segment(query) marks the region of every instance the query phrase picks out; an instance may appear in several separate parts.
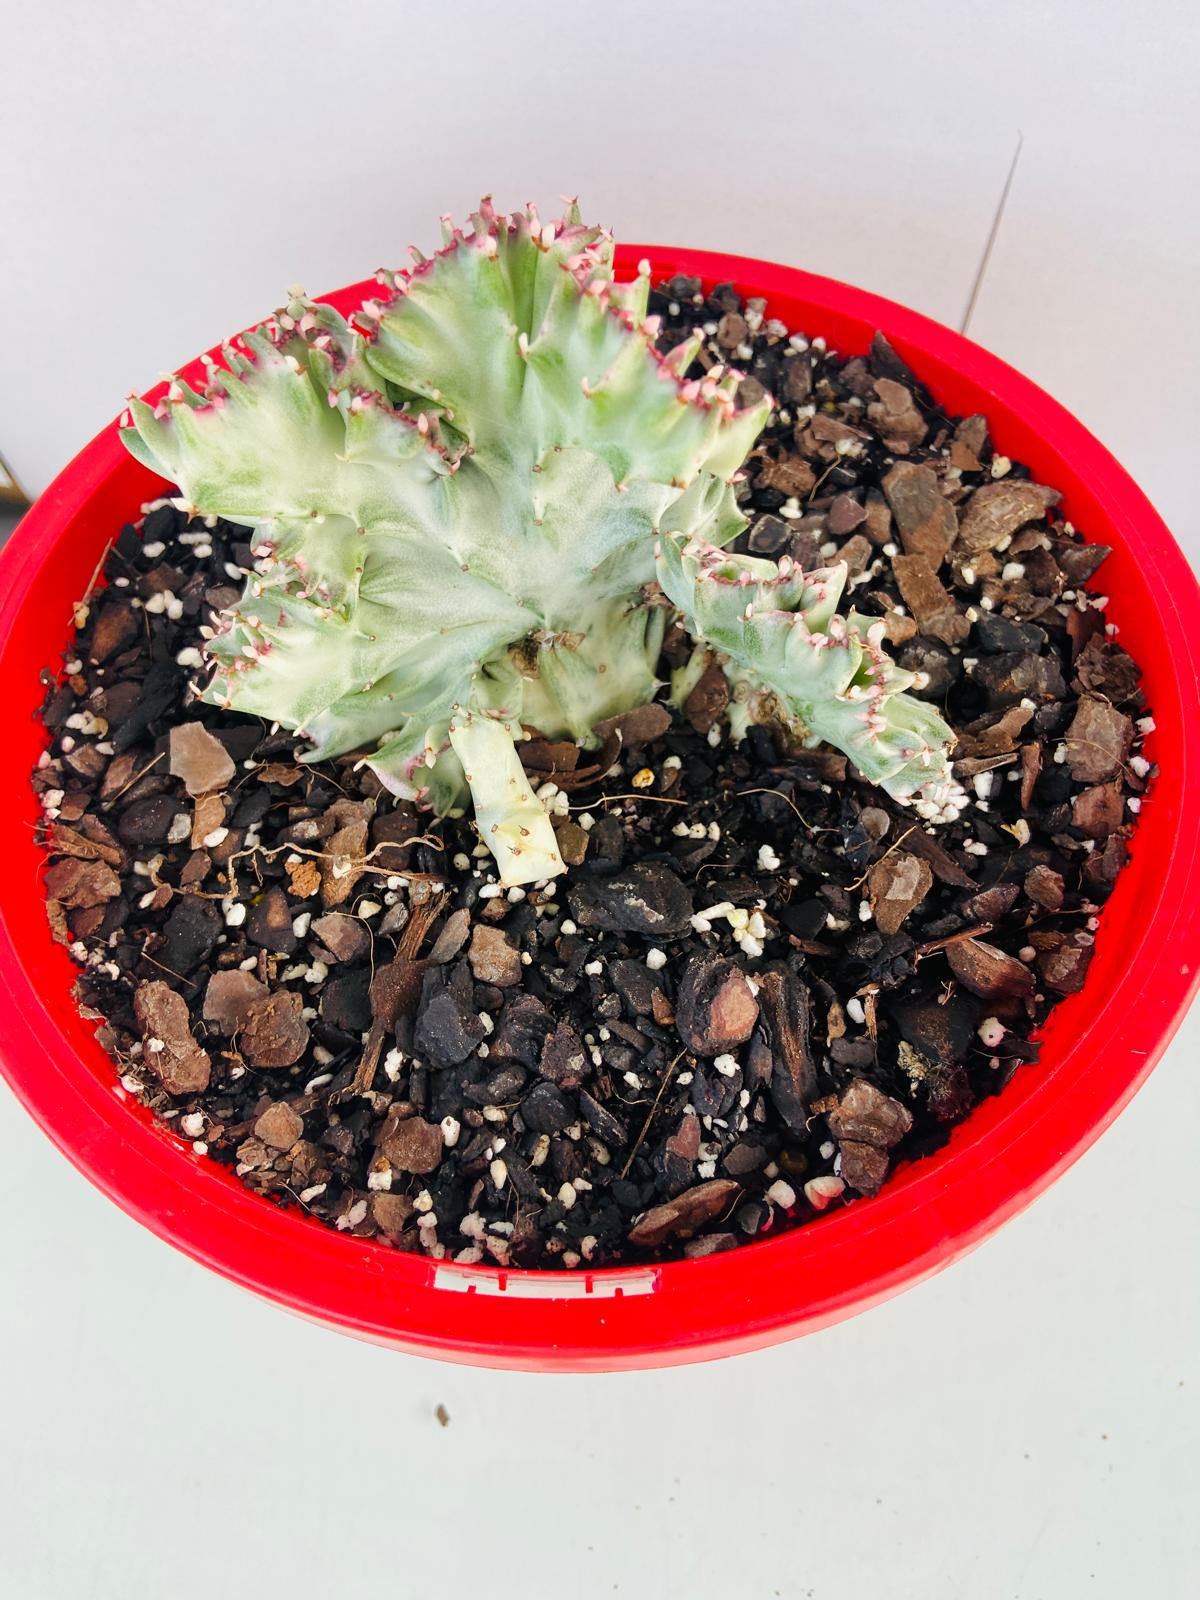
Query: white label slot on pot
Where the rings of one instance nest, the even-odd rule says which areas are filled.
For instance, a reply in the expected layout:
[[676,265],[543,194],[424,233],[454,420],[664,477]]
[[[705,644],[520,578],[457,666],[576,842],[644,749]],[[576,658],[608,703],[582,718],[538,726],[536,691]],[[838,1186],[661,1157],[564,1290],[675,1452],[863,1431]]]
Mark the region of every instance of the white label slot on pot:
[[655,1293],[660,1286],[660,1273],[651,1268],[622,1273],[608,1272],[601,1274],[525,1274],[500,1271],[476,1271],[459,1266],[438,1264],[434,1269],[431,1287],[459,1292],[543,1299],[608,1298]]

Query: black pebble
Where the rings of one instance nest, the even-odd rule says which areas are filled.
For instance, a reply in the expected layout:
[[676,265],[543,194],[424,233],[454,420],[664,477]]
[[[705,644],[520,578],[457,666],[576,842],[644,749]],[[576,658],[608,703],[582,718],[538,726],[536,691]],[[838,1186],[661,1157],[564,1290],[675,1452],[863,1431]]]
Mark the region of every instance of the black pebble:
[[156,941],[153,951],[154,959],[170,971],[188,975],[207,960],[224,926],[221,914],[213,902],[196,895],[185,895],[177,898],[167,918],[160,940]]

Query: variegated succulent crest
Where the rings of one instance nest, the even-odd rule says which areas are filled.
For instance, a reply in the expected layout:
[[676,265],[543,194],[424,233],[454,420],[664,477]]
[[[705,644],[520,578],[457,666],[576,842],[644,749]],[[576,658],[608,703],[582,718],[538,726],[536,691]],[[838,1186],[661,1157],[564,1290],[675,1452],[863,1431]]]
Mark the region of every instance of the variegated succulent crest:
[[[648,272],[617,285],[610,234],[582,223],[577,207],[545,225],[534,208],[503,218],[485,200],[465,233],[444,220],[444,248],[406,270],[379,274],[380,293],[351,320],[295,291],[277,315],[227,346],[200,393],[176,379],[156,406],[134,399],[124,438],[134,455],[178,485],[189,505],[254,529],[255,569],[206,650],[214,666],[206,698],[302,731],[315,761],[359,749],[390,790],[446,812],[470,800],[506,884],[532,882],[564,870],[549,818],[527,783],[516,746],[527,730],[594,743],[595,724],[652,698],[666,614],[656,582],[749,685],[738,700],[752,717],[762,692],[804,694],[791,711],[815,737],[853,736],[852,755],[879,730],[819,708],[809,676],[774,673],[775,646],[750,648],[722,630],[688,564],[709,568],[744,524],[731,484],[769,413],[770,399],[739,405],[740,374],[720,367],[689,376],[700,342],[692,338],[662,357],[647,310]],[[849,622],[857,653],[853,672],[817,676],[844,698],[861,684],[864,660],[886,675],[887,693],[868,702],[888,723],[888,759],[874,766],[899,794],[917,786],[903,738],[937,746],[934,726],[868,634]],[[755,583],[796,584],[759,561]],[[834,640],[833,605],[809,627]],[[849,666],[848,646],[829,653]]]
[[662,589],[688,620],[698,651],[672,692],[680,700],[713,647],[730,683],[730,732],[741,739],[752,722],[774,725],[799,746],[826,742],[845,753],[867,778],[904,802],[915,796],[921,814],[935,821],[957,812],[962,794],[951,775],[948,754],[952,733],[931,705],[909,693],[916,676],[898,667],[883,649],[884,622],[852,611],[838,612],[848,574],[844,563],[805,574],[787,555],[776,561],[729,553],[691,536],[663,536],[657,546],[657,572]]

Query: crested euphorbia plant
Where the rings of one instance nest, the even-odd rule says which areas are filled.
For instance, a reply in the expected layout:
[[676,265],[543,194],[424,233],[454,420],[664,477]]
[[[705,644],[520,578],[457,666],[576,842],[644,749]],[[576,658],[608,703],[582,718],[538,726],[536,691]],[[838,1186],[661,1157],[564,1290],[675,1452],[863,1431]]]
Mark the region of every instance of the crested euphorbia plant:
[[948,729],[881,649],[882,624],[835,611],[847,576],[842,566],[804,575],[785,558],[777,563],[722,552],[745,524],[732,485],[771,408],[769,399],[739,406],[740,374],[718,366],[692,377],[698,338],[659,354],[645,267],[631,284],[614,283],[612,237],[582,223],[574,205],[560,221],[542,225],[535,210],[502,218],[485,201],[465,234],[446,224],[444,249],[406,272],[380,273],[381,295],[349,321],[298,293],[273,318],[228,346],[201,394],[176,380],[156,407],[134,399],[123,437],[135,456],[176,483],[190,508],[252,527],[256,569],[206,648],[213,667],[204,698],[297,729],[315,761],[360,749],[389,790],[446,812],[473,801],[476,821],[508,885],[548,878],[564,870],[549,816],[527,783],[516,745],[529,729],[594,745],[596,723],[653,698],[664,627],[674,606],[697,642],[699,664],[714,650],[731,682],[731,732],[739,738],[752,720],[777,725],[798,741],[829,740],[896,798],[917,797],[926,816],[948,804]]

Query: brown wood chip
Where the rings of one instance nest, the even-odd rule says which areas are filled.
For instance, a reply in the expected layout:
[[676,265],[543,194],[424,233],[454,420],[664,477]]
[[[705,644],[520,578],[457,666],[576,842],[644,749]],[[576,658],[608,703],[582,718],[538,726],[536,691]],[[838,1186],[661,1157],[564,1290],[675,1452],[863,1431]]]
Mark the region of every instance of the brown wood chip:
[[733,1200],[740,1191],[740,1187],[733,1179],[710,1179],[647,1211],[631,1228],[628,1236],[630,1244],[646,1247],[655,1246],[670,1238],[689,1238],[708,1221],[719,1215]]
[[[934,572],[953,545],[958,529],[956,509],[942,493],[940,480],[930,467],[903,462],[893,466],[883,480],[883,487],[906,556],[923,558]],[[881,383],[889,380],[877,380],[876,387]]]
[[760,1007],[772,1052],[770,1093],[777,1110],[789,1128],[798,1132],[805,1128],[809,1102],[816,1089],[816,1066],[810,1044],[811,1010],[809,991],[789,967],[777,965],[758,975]]
[[893,567],[903,599],[916,618],[921,630],[951,646],[963,643],[970,633],[971,625],[938,577],[931,562],[921,555],[898,555],[893,558]]
[[249,1004],[238,1038],[239,1047],[249,1062],[259,1069],[276,1069],[292,1066],[302,1057],[309,1043],[310,1030],[302,1015],[303,1000],[300,995],[289,991],[277,990]]
[[46,870],[44,880],[47,896],[68,908],[84,908],[102,906],[121,893],[121,881],[110,865],[100,860],[87,860],[74,857],[65,857],[52,863]]
[[985,999],[992,1000],[1027,996],[1034,991],[1033,972],[1015,957],[979,939],[969,938],[947,945],[946,958],[954,974],[965,987]]
[[1067,731],[1066,738],[1067,761],[1071,774],[1077,781],[1092,784],[1101,782],[1116,775],[1128,757],[1134,732],[1132,719],[1101,698],[1088,694],[1081,698],[1076,714]]
[[923,902],[933,885],[934,879],[930,865],[918,855],[903,849],[896,849],[887,854],[871,868],[866,881],[875,921],[881,932],[888,935],[896,933],[910,913]]
[[959,534],[955,553],[969,558],[984,551],[992,551],[1025,524],[1044,520],[1046,510],[1057,504],[1061,497],[1058,492],[1045,486],[1021,480],[1002,480],[977,487],[961,509]]
[[183,1095],[202,1093],[208,1086],[211,1074],[210,1056],[197,1044],[191,1032],[188,1006],[184,998],[159,979],[140,983],[135,992],[133,1006],[135,1019],[142,1036],[144,1063],[170,1094]]

